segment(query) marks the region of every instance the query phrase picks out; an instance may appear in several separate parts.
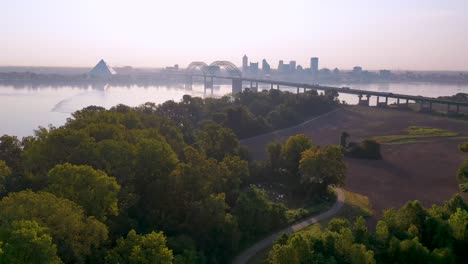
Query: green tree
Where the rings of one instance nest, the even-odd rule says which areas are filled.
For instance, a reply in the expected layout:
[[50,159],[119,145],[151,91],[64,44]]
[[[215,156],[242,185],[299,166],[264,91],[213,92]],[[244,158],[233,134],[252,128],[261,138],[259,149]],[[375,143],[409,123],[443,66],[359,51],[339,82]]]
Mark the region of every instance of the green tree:
[[400,241],[395,238],[393,238],[390,244],[390,248],[391,256],[396,263],[419,263],[424,264],[429,263],[430,259],[430,253],[428,249],[423,245],[419,242],[418,238],[413,238],[412,240],[408,240]]
[[267,145],[268,158],[269,164],[273,170],[274,171],[278,170],[282,166],[283,162],[281,153],[282,149],[282,145],[279,141],[275,141],[270,143]]
[[0,222],[5,223],[9,223],[18,220],[36,221],[41,226],[48,228],[53,241],[57,245],[59,256],[65,262],[75,262],[80,263],[84,261],[85,257],[91,253],[91,249],[100,246],[107,238],[107,227],[93,217],[86,217],[82,208],[74,203],[66,199],[57,197],[55,195],[45,192],[41,192],[35,193],[29,190],[16,193],[11,193],[0,201]]
[[172,205],[174,197],[170,197],[171,184],[170,174],[175,168],[178,162],[177,156],[170,146],[164,140],[146,139],[142,139],[137,146],[136,153],[135,176],[134,184],[136,193],[140,196],[139,203],[135,209],[138,213],[139,223],[141,227],[150,230],[157,227],[158,223],[165,219],[165,213]]
[[248,162],[239,158],[241,157],[235,156],[229,156],[225,157],[219,165],[227,171],[221,175],[225,186],[222,191],[226,193],[226,199],[227,203],[231,206],[235,206],[240,190],[241,184],[247,181],[249,177],[250,173],[249,171]]
[[287,223],[286,208],[281,204],[274,204],[269,201],[267,195],[263,190],[259,189],[254,186],[250,186],[247,190],[243,191],[239,196],[236,209],[236,214],[238,217],[239,227],[245,236],[247,240],[255,238],[283,225]]
[[56,195],[56,196],[66,198],[82,206],[89,216],[94,216],[101,221],[105,221],[109,215],[118,215],[118,195],[120,188],[115,178],[108,176],[105,172],[98,170],[94,170],[92,167],[83,165],[79,166],[67,163],[53,167],[48,174],[48,184],[47,191]]
[[299,168],[301,175],[301,183],[305,184],[305,188],[309,188],[313,191],[325,192],[329,185],[336,186],[340,186],[344,184],[346,170],[346,166],[343,161],[343,155],[339,146],[325,146],[327,147],[306,150],[302,153],[302,157],[300,161]]
[[109,251],[104,261],[109,264],[169,264],[173,263],[173,255],[171,250],[166,247],[166,238],[162,232],[154,232],[144,235],[139,235],[133,230],[131,230],[125,239],[121,237],[117,242],[116,247]]
[[3,241],[2,252],[0,255],[0,264],[21,264],[25,263],[38,264],[57,264],[62,263],[61,259],[57,256],[57,248],[48,232],[47,228],[41,227],[36,221],[29,221],[21,220],[19,221],[14,221],[10,224],[3,224],[0,228],[0,241]]
[[16,170],[20,169],[21,160],[22,146],[21,142],[14,136],[12,136],[4,135],[0,137],[0,160],[4,160],[8,166],[14,170]]
[[454,238],[461,241],[466,241],[467,238],[468,240],[468,228],[467,230],[468,222],[468,212],[458,207],[456,212],[452,214],[448,220],[448,222],[452,230]]
[[468,193],[468,159],[466,159],[458,170],[456,176],[459,182],[460,182],[459,186],[460,190],[466,193]]
[[5,186],[8,180],[8,178],[11,174],[11,169],[6,165],[5,161],[1,160],[0,161],[0,197],[2,197],[6,192],[6,186]]
[[298,183],[300,178],[301,177],[295,177],[298,173],[299,162],[301,158],[301,153],[306,150],[314,148],[314,146],[312,142],[307,136],[303,134],[293,136],[289,137],[283,146],[281,152],[282,158],[285,163],[285,167],[293,176],[293,182]]
[[23,164],[26,171],[32,175],[33,185],[34,189],[39,189],[44,188],[47,184],[47,172],[57,164],[70,163],[78,165],[94,165],[97,160],[95,142],[94,138],[88,136],[86,132],[63,127],[65,128],[53,129],[49,131],[44,129],[37,133],[37,139],[30,143],[23,151]]
[[212,122],[208,122],[210,123],[205,124],[202,129],[198,132],[196,136],[197,140],[196,143],[205,153],[209,157],[215,158],[219,161],[223,159],[224,157],[232,155],[238,155],[240,148],[239,141],[236,136],[231,129],[224,127]]
[[459,145],[459,149],[464,152],[468,152],[468,142],[465,142]]

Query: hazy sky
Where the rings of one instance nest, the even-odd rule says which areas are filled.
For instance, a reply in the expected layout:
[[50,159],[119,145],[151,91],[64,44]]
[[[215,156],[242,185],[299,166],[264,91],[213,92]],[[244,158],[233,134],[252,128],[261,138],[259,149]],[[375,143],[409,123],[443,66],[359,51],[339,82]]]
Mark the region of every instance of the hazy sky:
[[178,63],[182,68],[192,61],[229,60],[239,65],[245,53],[254,61],[260,61],[265,57],[275,69],[280,58],[286,61],[294,60],[308,67],[310,56],[320,57],[320,67],[338,67],[344,69],[359,65],[369,69],[468,70],[468,0],[261,0],[61,0],[0,0],[0,65],[21,66],[92,66],[102,58],[115,66],[134,66],[157,67]]

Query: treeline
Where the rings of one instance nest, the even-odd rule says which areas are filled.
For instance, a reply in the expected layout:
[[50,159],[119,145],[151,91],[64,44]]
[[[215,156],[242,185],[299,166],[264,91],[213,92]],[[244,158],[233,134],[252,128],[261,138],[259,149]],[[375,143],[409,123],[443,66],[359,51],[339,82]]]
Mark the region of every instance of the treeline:
[[289,264],[302,263],[370,263],[419,263],[423,264],[432,263],[468,263],[468,254],[466,250],[468,246],[468,204],[457,194],[442,206],[434,206],[425,209],[418,201],[409,202],[398,210],[390,209],[386,210],[381,219],[376,225],[375,230],[370,230],[366,227],[364,218],[359,217],[352,223],[345,219],[332,219],[326,228],[315,234],[294,234],[289,237],[282,235],[269,253],[268,261],[272,264],[285,263]]
[[[11,136],[0,136],[0,263],[226,263],[244,246],[298,218],[285,205],[271,201],[266,192],[253,185],[259,178],[252,175],[265,175],[271,166],[253,166],[247,151],[241,147],[237,136],[246,137],[276,128],[292,124],[289,114],[296,115],[294,122],[300,122],[302,118],[333,108],[337,104],[334,96],[309,93],[300,96],[276,91],[257,93],[246,92],[233,97],[204,100],[187,96],[179,103],[169,101],[161,105],[148,103],[135,108],[119,105],[107,110],[100,107],[91,106],[73,113],[62,128],[40,128],[35,135],[21,140]],[[331,155],[342,165],[340,153],[336,148],[320,149],[307,142],[309,154],[304,155],[304,166],[298,159],[302,152],[287,151],[288,147],[284,147],[281,164],[294,172],[291,177],[302,171],[310,180],[316,176],[317,190],[322,190],[341,181],[328,181],[329,174],[319,176],[312,174],[319,160]],[[268,183],[277,180],[273,177],[262,179]],[[288,159],[288,153],[294,153],[294,162]]]
[[[462,192],[467,193],[468,193],[468,158],[466,158],[458,170],[456,175],[457,179],[459,182],[459,188]],[[468,142],[467,142],[460,144],[459,149],[459,150],[463,152],[468,153]]]

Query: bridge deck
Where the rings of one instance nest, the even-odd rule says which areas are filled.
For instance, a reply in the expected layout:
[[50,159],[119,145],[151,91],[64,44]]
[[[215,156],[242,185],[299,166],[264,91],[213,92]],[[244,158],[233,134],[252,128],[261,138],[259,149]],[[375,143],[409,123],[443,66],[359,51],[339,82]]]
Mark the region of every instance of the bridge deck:
[[341,87],[323,86],[315,84],[297,83],[293,82],[276,80],[268,79],[261,79],[230,76],[207,75],[195,74],[178,74],[180,75],[196,77],[204,77],[220,79],[240,79],[247,82],[261,83],[284,86],[317,90],[321,90],[325,91],[330,90],[335,90],[339,93],[351,94],[360,95],[366,95],[384,97],[392,98],[397,99],[410,100],[418,102],[428,102],[438,104],[443,104],[468,107],[468,102],[461,102],[453,101],[442,99],[429,97],[408,95],[402,94],[398,94],[383,92],[354,89],[345,87]]

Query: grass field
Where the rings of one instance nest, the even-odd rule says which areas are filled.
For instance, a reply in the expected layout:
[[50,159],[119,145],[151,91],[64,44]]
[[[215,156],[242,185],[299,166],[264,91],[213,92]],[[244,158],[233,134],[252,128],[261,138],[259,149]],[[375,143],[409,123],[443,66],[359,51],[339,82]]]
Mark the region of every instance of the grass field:
[[373,137],[372,139],[382,144],[403,144],[416,143],[421,140],[433,138],[454,137],[458,136],[458,133],[442,129],[429,127],[410,126],[405,130],[406,134],[394,135],[390,135]]

